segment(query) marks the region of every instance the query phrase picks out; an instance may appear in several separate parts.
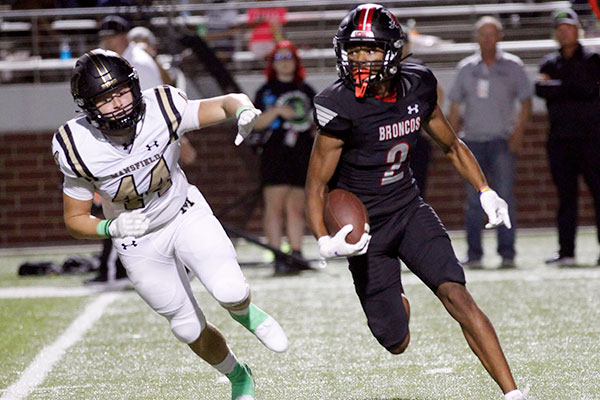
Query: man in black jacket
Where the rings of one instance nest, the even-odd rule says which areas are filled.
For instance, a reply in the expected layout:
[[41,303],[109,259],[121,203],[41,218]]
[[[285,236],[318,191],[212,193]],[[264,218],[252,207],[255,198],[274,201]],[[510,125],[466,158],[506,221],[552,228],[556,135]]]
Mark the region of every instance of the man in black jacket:
[[578,41],[579,19],[573,10],[568,9],[554,12],[555,37],[560,46],[559,51],[545,56],[540,65],[540,74],[536,83],[536,94],[546,100],[550,122],[550,130],[547,146],[552,176],[559,196],[559,207],[557,217],[559,237],[559,251],[545,262],[552,265],[570,265],[575,263],[575,238],[577,225],[578,175],[583,175],[593,197],[598,238],[600,243],[600,158],[598,154],[600,150],[600,55],[584,49]]

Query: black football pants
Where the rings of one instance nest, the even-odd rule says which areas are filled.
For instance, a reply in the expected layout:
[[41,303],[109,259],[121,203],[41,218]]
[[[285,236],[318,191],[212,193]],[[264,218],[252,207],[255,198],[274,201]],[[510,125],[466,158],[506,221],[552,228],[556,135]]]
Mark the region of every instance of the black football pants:
[[575,252],[575,242],[578,214],[578,175],[582,175],[592,195],[595,212],[595,217],[598,239],[600,244],[600,138],[590,140],[576,139],[563,139],[550,136],[547,144],[547,148],[552,178],[557,190],[559,205],[557,216],[557,220],[559,239],[559,254],[563,257],[573,257]]

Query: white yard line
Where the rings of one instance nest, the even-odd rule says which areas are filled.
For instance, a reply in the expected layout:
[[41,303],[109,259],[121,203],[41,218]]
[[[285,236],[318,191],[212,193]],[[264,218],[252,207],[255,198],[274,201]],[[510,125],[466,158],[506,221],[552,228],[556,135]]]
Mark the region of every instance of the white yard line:
[[[485,282],[516,281],[544,281],[586,279],[600,279],[600,268],[569,268],[559,269],[546,267],[546,268],[502,270],[487,269],[483,270],[465,270],[468,283]],[[110,287],[54,287],[34,286],[32,287],[10,287],[0,288],[0,299],[7,298],[65,297],[75,297],[92,295],[110,290]],[[349,273],[346,269],[345,261],[333,261],[323,272],[314,272],[314,276],[308,279],[311,288],[325,289],[338,287],[345,284],[344,280],[349,278]],[[306,280],[290,279],[252,279],[251,286],[253,290],[268,290],[295,289],[301,284],[307,284]],[[421,285],[422,283],[417,277],[403,267],[402,274],[403,285]],[[340,280],[320,279],[320,274],[339,276]],[[199,285],[199,281],[195,278],[191,285]],[[114,287],[113,290],[123,290],[123,287]]]
[[122,293],[111,292],[102,294],[90,304],[86,308],[80,316],[75,319],[62,335],[52,344],[42,349],[33,361],[21,375],[19,380],[7,388],[0,400],[18,400],[24,398],[43,382],[53,365],[60,360],[68,348],[77,343],[102,315],[107,306],[117,299]]
[[90,295],[98,293],[102,291],[101,288],[87,287],[55,287],[34,286],[30,287],[12,287],[0,288],[0,299],[5,298],[25,298],[48,297],[77,297]]

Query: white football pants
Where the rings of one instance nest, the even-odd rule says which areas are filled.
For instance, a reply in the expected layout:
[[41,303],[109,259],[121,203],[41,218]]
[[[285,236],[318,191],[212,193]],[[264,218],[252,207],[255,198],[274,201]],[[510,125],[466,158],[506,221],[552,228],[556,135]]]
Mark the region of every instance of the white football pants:
[[183,266],[187,266],[198,278],[210,294],[222,305],[236,305],[246,300],[249,294],[249,287],[238,264],[234,247],[220,223],[215,216],[204,198],[195,186],[190,185],[186,205],[168,224],[139,238],[123,238],[113,239],[114,245],[136,291],[155,311],[169,320],[172,331],[179,340],[188,344],[194,342],[206,325],[205,317],[193,294]]

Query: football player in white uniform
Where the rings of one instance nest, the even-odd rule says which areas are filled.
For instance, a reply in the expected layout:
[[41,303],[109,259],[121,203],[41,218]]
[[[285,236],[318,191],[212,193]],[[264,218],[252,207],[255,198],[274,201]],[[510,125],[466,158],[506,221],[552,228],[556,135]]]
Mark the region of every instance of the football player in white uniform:
[[[97,49],[85,54],[77,60],[71,80],[71,93],[84,115],[69,121],[58,129],[53,138],[53,155],[64,176],[63,192],[65,225],[73,237],[94,239],[111,237],[136,291],[158,313],[168,319],[173,334],[213,367],[227,376],[232,383],[232,400],[254,400],[254,380],[248,366],[237,361],[220,331],[206,320],[193,295],[183,266],[190,268],[214,298],[240,323],[255,335],[269,349],[280,353],[287,349],[288,339],[278,322],[250,301],[250,290],[237,261],[234,247],[199,190],[188,182],[178,163],[180,155],[180,140],[183,133],[236,116],[238,123],[237,145],[249,134],[259,113],[245,94],[232,94],[201,100],[189,100],[184,93],[170,86],[161,86],[141,92],[136,70],[115,52]],[[101,195],[105,221],[90,214],[94,191]]]

